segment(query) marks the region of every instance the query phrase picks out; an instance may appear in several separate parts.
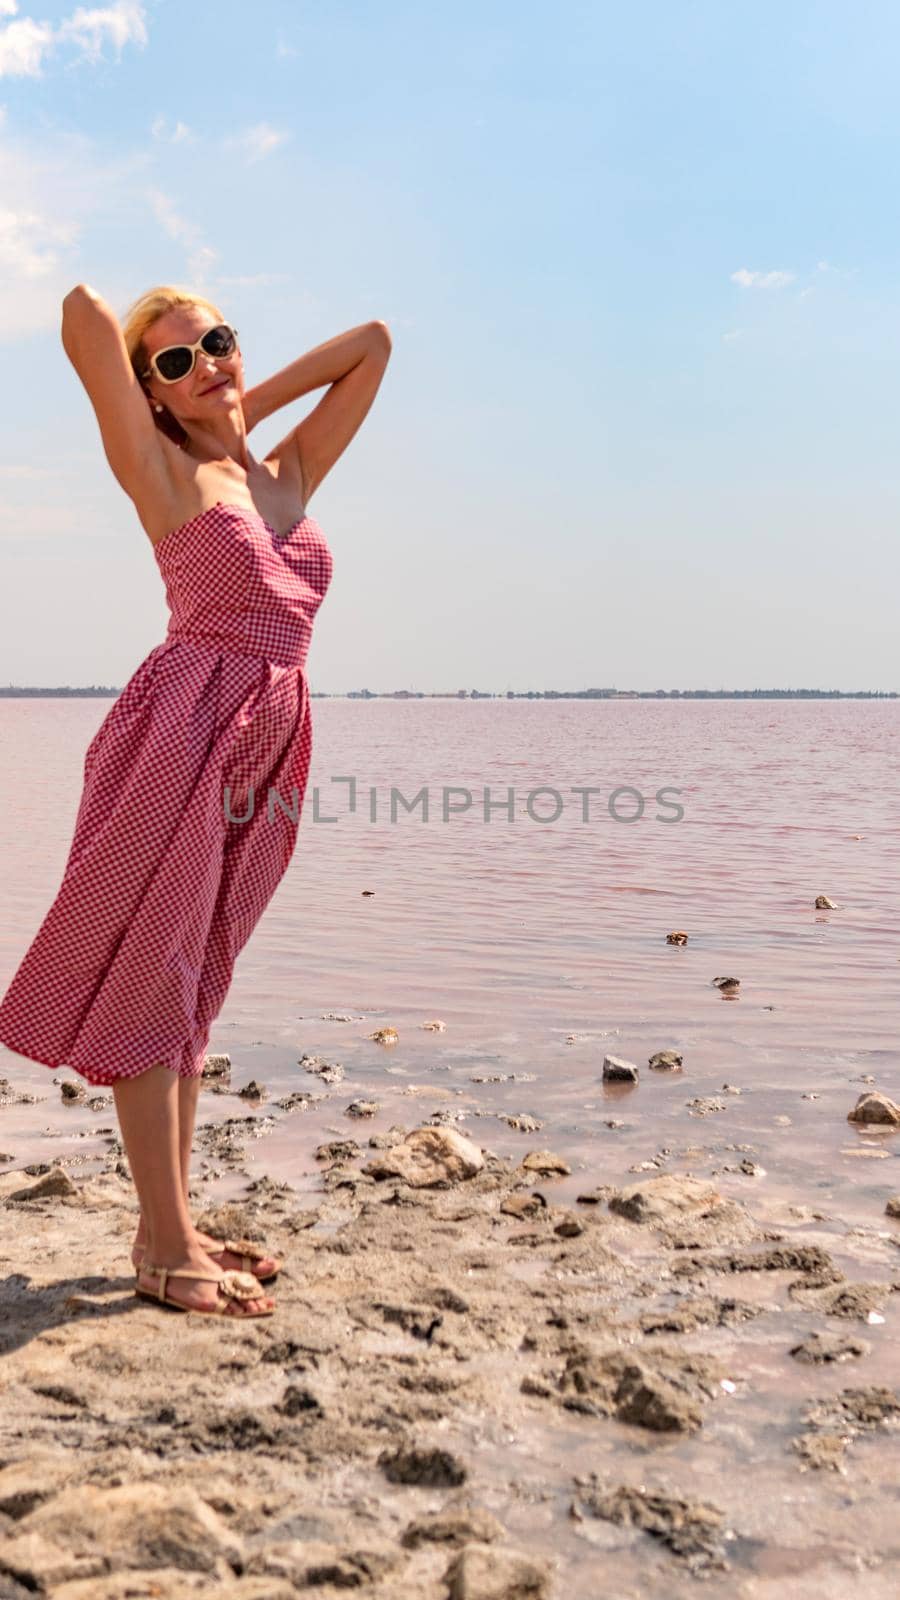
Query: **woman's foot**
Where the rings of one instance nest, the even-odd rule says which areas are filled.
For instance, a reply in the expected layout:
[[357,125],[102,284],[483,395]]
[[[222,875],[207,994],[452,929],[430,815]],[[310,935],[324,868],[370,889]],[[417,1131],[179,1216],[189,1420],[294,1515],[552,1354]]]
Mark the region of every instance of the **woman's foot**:
[[[235,1252],[218,1248],[220,1241],[201,1231],[195,1229],[194,1246],[223,1270],[243,1270],[243,1257]],[[282,1264],[278,1259],[266,1256],[254,1262],[250,1270],[258,1277],[267,1277],[279,1270]],[[131,1259],[136,1270],[140,1267],[146,1248],[146,1235],[142,1223],[138,1229],[132,1248]]]
[[[165,1295],[190,1309],[195,1309],[210,1314],[221,1297],[216,1282],[207,1277],[200,1279],[178,1276],[167,1277]],[[152,1266],[163,1266],[197,1272],[205,1275],[222,1274],[220,1263],[198,1248],[191,1247],[185,1252],[164,1254],[162,1260],[153,1262]],[[274,1298],[260,1289],[260,1296],[247,1300],[229,1299],[222,1314],[237,1317],[257,1314],[275,1306]],[[141,1264],[137,1273],[137,1283],[140,1288],[159,1294],[160,1274]]]

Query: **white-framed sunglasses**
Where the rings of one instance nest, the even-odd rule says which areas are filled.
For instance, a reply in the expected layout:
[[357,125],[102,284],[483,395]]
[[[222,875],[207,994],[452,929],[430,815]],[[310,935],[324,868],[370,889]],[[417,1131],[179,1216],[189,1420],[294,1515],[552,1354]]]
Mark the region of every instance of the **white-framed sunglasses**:
[[172,384],[181,380],[192,372],[196,362],[197,352],[201,350],[214,359],[229,357],[237,347],[238,330],[230,325],[223,323],[206,330],[199,340],[192,344],[179,344],[164,348],[149,358],[149,364],[142,375],[145,380],[154,375],[163,384]]

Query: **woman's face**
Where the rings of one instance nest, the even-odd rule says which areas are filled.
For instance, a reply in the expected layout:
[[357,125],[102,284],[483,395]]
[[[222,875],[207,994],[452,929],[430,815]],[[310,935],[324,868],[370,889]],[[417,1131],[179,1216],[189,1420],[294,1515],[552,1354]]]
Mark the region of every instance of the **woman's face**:
[[[184,378],[170,384],[162,383],[154,372],[144,382],[153,401],[162,402],[179,422],[194,421],[201,423],[240,404],[244,393],[243,363],[240,350],[237,346],[229,357],[215,358],[198,349],[193,368]],[[207,329],[218,325],[220,320],[201,307],[185,305],[172,308],[157,319],[144,334],[143,345],[148,359],[166,347],[177,344],[194,344]]]

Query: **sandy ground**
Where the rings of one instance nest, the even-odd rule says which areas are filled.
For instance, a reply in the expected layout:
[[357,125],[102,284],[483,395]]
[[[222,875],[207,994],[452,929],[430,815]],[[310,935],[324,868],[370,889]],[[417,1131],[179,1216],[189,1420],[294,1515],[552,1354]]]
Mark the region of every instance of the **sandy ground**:
[[[895,1597],[900,1587],[895,1451],[900,1412],[896,1344],[899,1224],[882,1216],[854,1232],[802,1204],[768,1215],[750,1162],[723,1190],[679,1163],[614,1188],[591,1172],[568,1205],[553,1198],[568,1163],[524,1133],[519,1160],[507,1160],[450,1127],[412,1125],[320,1144],[313,1195],[264,1176],[248,1177],[237,1200],[215,1201],[211,1174],[195,1181],[195,1218],[203,1228],[256,1238],[284,1259],[274,1317],[243,1323],[161,1309],[135,1297],[129,1252],[137,1206],[119,1144],[111,1140],[106,1171],[74,1178],[57,1166],[0,1172],[2,1393],[0,1416],[0,1596],[84,1600],[225,1596],[259,1600],[355,1595],[407,1600],[592,1600],[727,1594],[745,1600]],[[202,1098],[196,1145],[241,1180],[241,1123],[204,1123]]]

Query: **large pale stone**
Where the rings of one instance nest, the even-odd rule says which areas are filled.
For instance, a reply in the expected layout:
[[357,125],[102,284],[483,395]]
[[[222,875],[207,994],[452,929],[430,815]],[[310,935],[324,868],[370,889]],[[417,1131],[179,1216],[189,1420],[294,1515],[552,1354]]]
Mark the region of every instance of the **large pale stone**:
[[448,1600],[547,1600],[551,1592],[551,1576],[548,1564],[515,1551],[480,1543],[473,1543],[464,1547],[451,1563],[443,1576],[448,1588]]
[[77,1186],[61,1167],[53,1167],[50,1172],[43,1175],[24,1187],[19,1188],[6,1195],[6,1201],[35,1200],[60,1196],[74,1196],[79,1192]]
[[484,1159],[478,1146],[453,1129],[444,1127],[423,1127],[414,1130],[400,1143],[389,1149],[379,1151],[362,1171],[377,1179],[394,1177],[402,1179],[412,1187],[447,1187],[453,1183],[473,1176],[484,1167]]
[[882,1093],[875,1091],[867,1091],[860,1095],[854,1108],[848,1115],[848,1120],[860,1123],[891,1125],[900,1125],[900,1107]]
[[109,1487],[82,1484],[59,1493],[22,1520],[20,1536],[0,1547],[0,1560],[18,1576],[33,1541],[40,1567],[31,1569],[44,1585],[105,1570],[175,1568],[183,1571],[223,1575],[242,1558],[242,1546],[215,1512],[187,1485],[172,1490],[158,1483],[146,1482]]
[[636,1222],[665,1222],[712,1211],[722,1203],[722,1197],[712,1185],[702,1180],[685,1176],[664,1175],[623,1188],[608,1201],[609,1209]]

